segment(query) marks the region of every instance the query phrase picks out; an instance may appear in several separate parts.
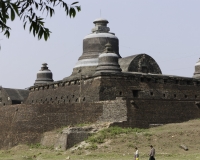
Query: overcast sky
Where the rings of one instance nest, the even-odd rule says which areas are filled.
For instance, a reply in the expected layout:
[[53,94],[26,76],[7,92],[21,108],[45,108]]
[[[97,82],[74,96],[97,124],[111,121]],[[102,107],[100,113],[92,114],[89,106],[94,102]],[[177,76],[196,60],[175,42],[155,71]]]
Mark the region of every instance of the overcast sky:
[[[79,0],[82,9],[73,20],[66,16],[61,7],[57,7],[55,17],[46,19],[46,25],[52,32],[50,39],[47,42],[43,40],[39,40],[29,33],[28,28],[24,31],[22,23],[19,19],[11,23],[9,23],[12,29],[9,40],[0,33],[0,42],[1,46],[0,55],[0,85],[7,88],[25,88],[33,85],[36,78],[36,74],[44,62],[48,63],[49,68],[53,73],[53,79],[56,81],[70,75],[78,59],[82,53],[82,41],[85,36],[90,33],[94,25],[93,20],[100,17],[100,9],[102,18],[106,18],[109,22],[110,31],[114,32],[119,39],[119,50],[122,57],[130,56],[136,54],[145,53],[153,57],[157,62],[164,74],[192,77],[194,72],[194,66],[200,56],[200,0]],[[76,0],[65,0],[70,3]]]

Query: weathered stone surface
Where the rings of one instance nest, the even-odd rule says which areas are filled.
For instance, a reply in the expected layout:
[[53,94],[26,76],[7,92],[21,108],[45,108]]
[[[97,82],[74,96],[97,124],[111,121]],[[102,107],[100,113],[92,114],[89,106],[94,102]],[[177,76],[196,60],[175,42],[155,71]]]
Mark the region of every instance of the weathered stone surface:
[[[97,123],[93,124],[81,127],[72,127],[62,128],[64,129],[60,132],[52,131],[44,133],[41,143],[43,146],[52,147],[52,146],[57,150],[65,150],[70,148],[74,146],[73,150],[74,149],[78,148],[76,145],[81,142],[85,141],[88,137],[89,136],[101,130],[109,127],[110,125],[110,123]],[[79,144],[82,145],[83,143]],[[86,142],[85,145],[87,145]]]
[[[76,77],[80,75],[80,74],[86,76],[92,76],[95,72],[98,62],[99,54],[103,52],[105,48],[105,45],[109,42],[113,47],[114,52],[118,55],[119,58],[121,58],[120,54],[119,53],[119,41],[117,37],[116,37],[114,33],[109,32],[110,29],[107,26],[108,21],[104,19],[96,19],[94,22],[95,26],[92,30],[92,33],[86,36],[83,40],[83,52],[81,56],[79,57],[78,61],[73,69],[72,77]],[[65,77],[64,80],[65,80],[69,77]]]
[[[24,104],[13,106],[9,99],[10,95],[1,88],[0,89],[0,148],[5,147],[9,147],[21,143],[31,143],[40,142],[43,133],[60,127],[82,123],[111,122],[111,126],[116,125],[124,127],[131,127],[148,128],[150,124],[162,124],[187,121],[191,119],[200,118],[200,80],[198,80],[199,66],[197,62],[194,78],[163,75],[157,63],[151,56],[144,54],[135,55],[119,59],[120,70],[119,65],[115,65],[121,72],[107,72],[104,67],[118,63],[115,58],[102,58],[100,72],[94,73],[98,64],[99,54],[103,52],[105,44],[109,42],[112,44],[114,52],[120,57],[118,50],[118,39],[114,34],[109,32],[107,25],[108,21],[104,19],[98,19],[95,23],[95,27],[92,31],[93,33],[86,36],[83,42],[83,53],[75,67],[71,76],[67,77],[62,80],[49,83],[41,84],[29,87],[28,97],[23,99]],[[61,148],[65,148],[73,145],[88,135],[84,131],[76,132],[67,132],[60,137],[58,144],[62,142]],[[1,106],[6,103],[8,106]],[[104,61],[108,63],[104,66]]]
[[118,122],[127,121],[128,110],[127,109],[127,101],[122,99],[121,97],[117,97],[116,100],[108,101],[102,101],[103,105],[103,113],[101,117],[100,117],[98,121],[101,122]]
[[43,132],[49,131],[64,126],[82,123],[93,123],[98,121],[109,122],[124,127],[137,127],[148,128],[150,124],[164,124],[168,123],[181,122],[200,117],[200,110],[196,102],[200,102],[200,85],[199,81],[192,78],[173,77],[158,75],[141,74],[107,73],[100,73],[94,77],[82,79],[81,81],[77,79],[72,81],[59,81],[48,85],[34,86],[30,88],[30,93],[26,103],[21,105],[0,107],[0,127],[3,128],[0,132],[0,143],[1,147],[6,146],[12,146],[21,143],[27,143],[39,142]]
[[41,137],[42,137],[40,142],[42,146],[53,148],[56,143],[57,143],[58,139],[60,139],[61,135],[62,137],[62,132],[54,131],[51,131],[43,133]]
[[150,56],[146,54],[136,54],[138,55],[134,55],[122,58],[119,59],[119,63],[121,68],[123,72],[136,72],[149,73],[158,74],[162,74],[161,70],[159,66],[155,60]]
[[97,66],[95,74],[101,72],[113,72],[111,73],[117,72],[121,72],[121,69],[118,63],[118,58],[119,58],[117,54],[114,51],[111,44],[109,43],[108,42],[105,46],[104,52],[100,54],[98,62],[98,66]]
[[38,72],[37,75],[37,79],[35,81],[34,85],[45,84],[51,82],[53,82],[53,76],[52,72],[48,69],[47,64],[48,63],[43,63],[41,68]]
[[43,133],[49,131],[65,126],[72,125],[70,124],[92,123],[96,122],[102,114],[102,104],[85,103],[81,105],[81,107],[79,103],[75,103],[71,105],[63,104],[59,104],[55,105],[49,104],[20,105],[0,107],[0,148],[5,147],[10,147],[16,145],[20,143],[23,144],[32,143],[36,143],[40,142]]
[[74,145],[87,139],[90,134],[91,136],[92,130],[94,128],[90,127],[83,128],[79,127],[74,127],[72,128],[64,129],[61,137],[60,137],[55,145],[55,148],[59,148],[63,150],[65,150],[74,146]]

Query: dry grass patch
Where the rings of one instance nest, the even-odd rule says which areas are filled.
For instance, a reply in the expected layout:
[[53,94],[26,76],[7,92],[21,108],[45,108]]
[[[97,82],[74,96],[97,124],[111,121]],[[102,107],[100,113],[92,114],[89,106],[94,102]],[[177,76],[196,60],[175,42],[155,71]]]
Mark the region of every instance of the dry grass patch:
[[[16,146],[9,150],[0,150],[0,160],[61,160],[65,160],[69,157],[73,160],[128,160],[133,159],[133,155],[135,146],[139,148],[140,155],[140,159],[143,160],[148,159],[148,154],[150,149],[149,146],[151,144],[155,147],[156,151],[156,159],[167,160],[200,160],[200,119],[196,120],[192,120],[184,123],[169,124],[154,128],[146,129],[137,129],[114,127],[103,129],[89,137],[87,140],[66,151],[58,151],[48,148],[43,147],[42,145],[36,144],[31,146],[23,145]],[[185,151],[178,146],[182,144],[186,145],[190,149],[187,151]]]

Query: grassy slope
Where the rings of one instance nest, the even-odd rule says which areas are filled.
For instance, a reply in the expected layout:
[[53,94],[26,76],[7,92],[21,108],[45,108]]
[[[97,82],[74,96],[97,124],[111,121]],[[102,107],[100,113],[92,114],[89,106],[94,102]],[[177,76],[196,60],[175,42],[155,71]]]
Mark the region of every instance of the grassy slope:
[[[67,151],[56,151],[49,148],[45,149],[38,145],[32,147],[24,145],[20,145],[6,151],[0,150],[0,160],[35,160],[33,159],[42,160],[65,160],[70,155],[70,159],[81,160],[119,160],[126,160],[133,159],[134,148],[136,145],[139,149],[140,155],[140,160],[147,160],[149,151],[150,150],[149,145],[151,144],[155,147],[156,151],[156,159],[165,160],[200,160],[200,120],[193,120],[184,123],[170,124],[159,127],[149,129],[145,130],[126,129],[116,128],[107,129],[98,133],[96,136],[90,137],[86,145],[81,147],[77,147],[78,149],[72,151],[71,149]],[[187,146],[189,150],[185,151],[178,146],[182,144]]]

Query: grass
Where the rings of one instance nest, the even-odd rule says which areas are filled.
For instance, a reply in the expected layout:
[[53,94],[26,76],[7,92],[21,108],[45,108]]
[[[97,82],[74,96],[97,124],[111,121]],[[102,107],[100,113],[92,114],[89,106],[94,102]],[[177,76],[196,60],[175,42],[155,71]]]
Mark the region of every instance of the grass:
[[49,146],[51,147],[44,146],[39,143],[34,143],[36,144],[29,144],[27,145],[31,148],[29,149],[46,149],[53,150],[54,148],[54,146]]
[[145,131],[144,129],[134,128],[135,129],[129,128],[114,127],[110,127],[100,131],[100,132],[89,137],[86,141],[92,143],[104,143],[106,139],[112,139],[116,138],[116,136],[123,134],[133,134],[140,133]]
[[[9,150],[0,150],[0,160],[65,160],[69,156],[73,160],[129,160],[133,159],[133,154],[135,150],[135,146],[139,147],[140,160],[148,159],[148,154],[150,149],[149,146],[151,144],[155,147],[156,151],[156,159],[165,160],[200,160],[200,119],[197,120],[189,121],[184,123],[170,124],[154,128],[146,129],[142,129],[134,128],[136,129],[127,128],[113,127],[101,130],[101,131],[89,137],[86,141],[87,145],[79,147],[79,144],[76,145],[77,149],[75,150],[70,149],[66,151],[53,150],[52,148],[44,147],[40,143],[36,144],[26,145],[19,145]],[[179,147],[181,143],[185,145],[190,149],[187,151],[185,151]]]

